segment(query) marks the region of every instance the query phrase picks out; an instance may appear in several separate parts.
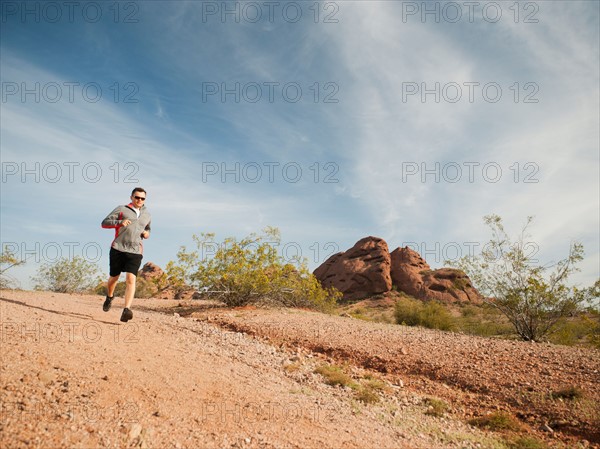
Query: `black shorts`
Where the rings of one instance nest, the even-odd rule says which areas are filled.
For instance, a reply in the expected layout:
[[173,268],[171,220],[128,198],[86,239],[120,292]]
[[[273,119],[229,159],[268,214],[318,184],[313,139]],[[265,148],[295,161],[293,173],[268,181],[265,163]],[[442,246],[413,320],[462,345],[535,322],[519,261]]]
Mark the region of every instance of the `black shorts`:
[[125,272],[131,273],[137,276],[143,256],[140,254],[136,254],[124,252],[111,248],[109,255],[109,266],[110,270],[109,273],[111,277],[120,275],[120,273]]

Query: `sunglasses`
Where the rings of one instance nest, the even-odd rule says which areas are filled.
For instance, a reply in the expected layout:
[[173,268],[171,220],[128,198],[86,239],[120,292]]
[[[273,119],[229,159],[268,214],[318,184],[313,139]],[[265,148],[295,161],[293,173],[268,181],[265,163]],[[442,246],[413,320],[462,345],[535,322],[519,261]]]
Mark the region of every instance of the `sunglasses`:
[[146,199],[145,197],[135,196],[134,197],[135,199],[144,201]]

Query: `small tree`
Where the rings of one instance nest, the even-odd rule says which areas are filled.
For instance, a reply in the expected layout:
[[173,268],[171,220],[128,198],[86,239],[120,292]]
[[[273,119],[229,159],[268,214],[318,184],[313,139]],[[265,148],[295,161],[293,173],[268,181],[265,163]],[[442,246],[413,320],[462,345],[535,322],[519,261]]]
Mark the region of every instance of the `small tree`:
[[6,274],[6,271],[13,267],[21,265],[26,262],[23,260],[19,260],[12,251],[11,251],[5,246],[0,257],[0,289],[6,289],[11,288],[16,284],[13,278]]
[[215,234],[207,233],[192,236],[199,251],[188,252],[183,246],[177,255],[178,260],[169,262],[166,269],[166,274],[169,284],[175,286],[192,285],[200,291],[204,291],[221,300],[230,306],[239,306],[250,303],[265,305],[279,305],[297,307],[307,307],[325,310],[331,308],[342,295],[334,289],[323,289],[317,279],[309,271],[304,261],[297,261],[293,264],[287,263],[277,253],[276,247],[280,242],[279,231],[275,228],[265,228],[262,235],[252,234],[240,240],[233,238],[227,238],[219,245],[214,239]]
[[467,273],[480,293],[487,297],[486,301],[502,312],[510,321],[519,336],[525,341],[540,341],[561,318],[569,316],[579,310],[581,304],[599,297],[600,279],[594,286],[584,289],[566,286],[570,275],[579,270],[574,266],[583,259],[583,246],[579,243],[572,243],[568,256],[557,263],[547,266],[539,266],[534,264],[532,249],[534,245],[526,240],[526,231],[533,218],[529,217],[520,234],[514,242],[506,233],[500,217],[496,215],[484,216],[484,222],[492,229],[492,238],[484,248],[479,256],[466,256],[455,262],[446,260],[446,264],[460,268]]
[[67,258],[62,258],[53,263],[45,263],[38,269],[37,276],[31,279],[36,282],[35,290],[48,290],[61,293],[69,293],[82,292],[92,290],[99,281],[99,270],[96,264],[90,262],[79,256],[76,256],[71,259]]

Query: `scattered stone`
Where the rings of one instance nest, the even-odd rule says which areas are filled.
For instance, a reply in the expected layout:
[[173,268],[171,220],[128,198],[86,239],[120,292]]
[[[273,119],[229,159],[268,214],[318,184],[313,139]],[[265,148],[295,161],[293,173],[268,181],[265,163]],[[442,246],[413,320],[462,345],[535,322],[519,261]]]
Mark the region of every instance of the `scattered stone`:
[[142,430],[142,426],[138,423],[135,423],[131,424],[128,436],[129,442],[131,442],[134,440],[141,434]]
[[50,371],[43,371],[38,373],[38,377],[41,382],[47,385],[52,383],[56,378],[56,376],[54,372]]

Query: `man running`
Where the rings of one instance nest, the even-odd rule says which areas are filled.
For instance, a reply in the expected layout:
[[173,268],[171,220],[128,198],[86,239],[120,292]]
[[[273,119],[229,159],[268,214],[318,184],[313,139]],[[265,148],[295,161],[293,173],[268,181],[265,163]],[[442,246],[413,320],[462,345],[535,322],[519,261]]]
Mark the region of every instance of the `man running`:
[[109,257],[110,270],[108,282],[107,295],[102,309],[106,312],[110,310],[115,288],[121,273],[126,272],[125,306],[120,319],[123,323],[133,319],[133,314],[130,308],[135,294],[136,279],[143,255],[143,247],[142,240],[149,238],[150,230],[151,216],[145,205],[146,191],[140,187],[135,187],[132,192],[129,204],[117,207],[102,221],[101,228],[115,228],[115,237],[111,245]]

